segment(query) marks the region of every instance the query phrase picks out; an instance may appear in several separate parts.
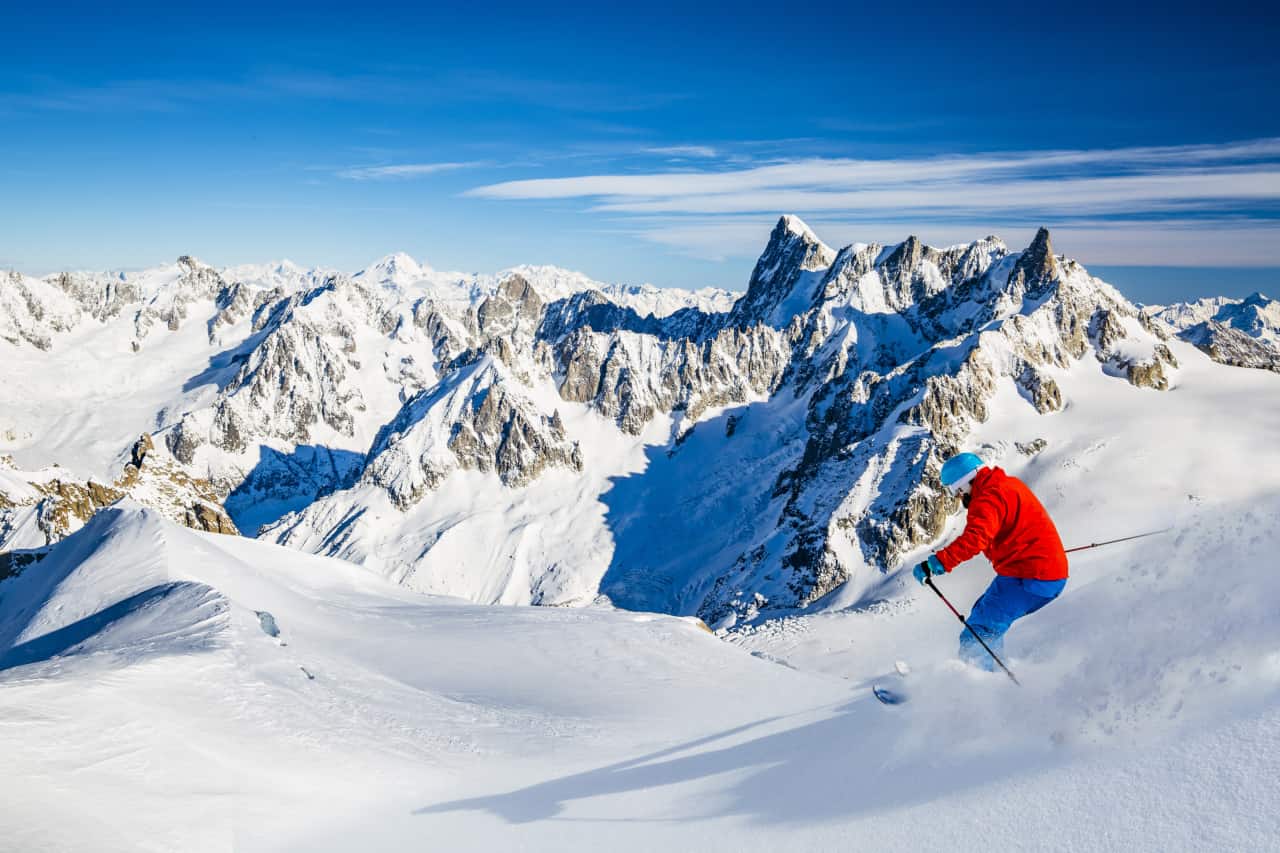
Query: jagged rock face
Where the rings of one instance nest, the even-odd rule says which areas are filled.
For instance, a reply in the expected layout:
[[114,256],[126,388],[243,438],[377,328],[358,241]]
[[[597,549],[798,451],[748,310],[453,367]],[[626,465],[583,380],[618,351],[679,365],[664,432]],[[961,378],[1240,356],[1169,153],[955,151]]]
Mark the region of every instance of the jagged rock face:
[[380,322],[382,314],[374,300],[347,280],[332,279],[315,289],[294,295],[276,304],[261,304],[255,314],[255,330],[263,335],[257,345],[240,360],[238,370],[221,388],[213,405],[187,414],[164,438],[170,451],[181,463],[192,464],[200,447],[210,445],[231,454],[240,454],[267,438],[299,445],[310,442],[315,428],[320,424],[345,437],[354,435],[354,414],[365,410],[363,397],[350,374],[359,367],[354,328],[344,312],[331,300],[318,301],[324,295],[340,289],[361,307],[370,323]]
[[1177,361],[1167,346],[1160,344],[1155,346],[1149,357],[1137,359],[1114,355],[1107,363],[1107,369],[1121,373],[1134,387],[1152,388],[1158,390],[1167,390],[1170,386],[1169,370],[1178,368]]
[[578,445],[567,437],[559,413],[543,414],[516,390],[517,386],[493,357],[474,352],[463,354],[439,387],[420,393],[406,403],[397,417],[379,435],[371,449],[361,482],[385,489],[395,506],[406,511],[439,485],[457,468],[496,473],[503,483],[514,488],[528,483],[553,465],[580,472],[583,460]]
[[46,538],[45,544],[51,544],[85,523],[99,509],[123,497],[123,492],[91,481],[84,483],[70,482],[58,479],[53,479],[45,483],[36,484],[36,488],[47,497],[38,504],[37,523]]
[[503,280],[494,294],[483,301],[476,309],[474,323],[477,333],[484,338],[506,337],[514,341],[524,341],[532,339],[540,323],[544,302],[527,280],[517,274]]
[[1060,278],[1053,253],[1049,231],[1042,227],[1038,231],[1030,246],[1023,252],[1010,276],[1007,287],[1012,296],[1028,299],[1037,299],[1056,286]]
[[102,277],[80,273],[61,273],[46,279],[65,293],[86,313],[100,322],[105,322],[119,316],[126,307],[140,300],[141,294],[137,283],[121,276]]
[[703,338],[674,338],[625,330],[601,333],[582,327],[555,343],[556,370],[561,379],[558,392],[567,401],[586,403],[615,422],[627,433],[637,436],[656,415],[681,409],[685,418],[694,422],[708,409],[746,401],[773,392],[789,363],[790,347],[784,335],[764,325],[743,329],[728,325]]
[[1234,366],[1269,370],[1280,373],[1280,350],[1235,328],[1210,320],[1192,326],[1181,331],[1178,336],[1191,343],[1218,363]]
[[1028,365],[1016,379],[1019,389],[1041,414],[1062,410],[1063,405],[1062,394],[1055,380],[1036,368]]
[[157,324],[176,332],[187,318],[190,306],[194,303],[213,300],[228,286],[217,271],[189,256],[184,255],[177,260],[179,274],[175,281],[144,303],[135,315],[134,322],[136,336],[135,349],[140,349]]
[[[255,296],[250,287],[241,282],[236,282],[222,288],[218,293],[215,301],[217,312],[208,324],[209,340],[216,343],[219,331],[234,326],[252,314],[259,305],[255,305]],[[278,297],[284,294],[271,294]]]
[[188,508],[184,514],[183,522],[187,527],[208,532],[239,536],[239,532],[226,513],[206,503],[197,503]]
[[456,423],[448,445],[462,467],[483,471],[496,471],[505,485],[520,486],[532,481],[548,466],[558,465],[576,470],[582,469],[581,455],[576,445],[566,441],[563,424],[557,411],[548,419],[499,386],[485,395],[479,407],[471,415]]
[[746,293],[734,306],[730,314],[730,324],[741,328],[760,324],[785,324],[795,308],[802,310],[809,307],[817,296],[816,287],[819,282],[810,274],[826,270],[834,260],[836,254],[820,241],[806,225],[796,217],[784,216],[771,233],[769,244],[754,268]]
[[[938,536],[958,504],[938,487],[937,474],[943,458],[964,447],[1002,387],[1012,388],[1039,414],[1053,417],[1067,402],[1055,376],[1083,363],[1142,388],[1167,388],[1177,368],[1161,327],[1074,262],[1054,255],[1049,233],[1042,229],[1025,252],[1012,252],[994,236],[939,251],[912,237],[897,246],[855,245],[833,253],[796,219],[780,220],[741,300],[724,314],[684,307],[659,318],[616,302],[601,290],[585,290],[547,302],[523,275],[506,278],[460,313],[435,300],[416,303],[409,322],[441,361],[439,381],[410,398],[375,441],[356,489],[383,489],[394,507],[409,512],[460,469],[490,473],[518,490],[552,467],[575,472],[586,465],[556,409],[539,390],[551,386],[566,407],[584,407],[610,420],[622,434],[653,440],[650,424],[670,424],[665,458],[676,466],[688,448],[711,440],[692,426],[731,406],[717,434],[727,453],[757,453],[751,446],[771,447],[758,462],[772,487],[740,508],[740,528],[713,560],[659,567],[639,551],[601,590],[619,604],[699,614],[712,623],[732,614],[765,616],[814,602],[854,577],[877,577],[914,548]],[[279,527],[313,544],[349,540],[353,509],[339,491]],[[715,506],[699,469],[669,478],[681,484],[676,494],[653,493],[653,506],[627,507],[627,515],[668,512],[665,502],[688,507]],[[740,438],[745,427],[775,418],[790,425],[768,438]],[[690,535],[720,535],[696,526],[696,509]]]
[[[580,448],[566,436],[559,411],[542,412],[517,389],[547,369],[547,347],[534,339],[543,318],[544,300],[522,275],[511,275],[463,318],[476,346],[463,351],[442,367],[443,381],[433,388],[417,393],[379,434],[369,452],[362,482],[386,489],[395,506],[407,510],[459,468],[497,474],[502,483],[514,489],[531,482],[552,465],[582,470]],[[450,353],[458,346],[458,331],[436,305],[416,305],[414,323],[430,335],[435,353]]]
[[74,301],[58,288],[46,282],[11,271],[0,274],[0,339],[14,345],[27,344],[41,350],[49,350],[56,335],[69,330],[80,320],[81,311]]
[[130,464],[136,469],[140,470],[146,458],[154,449],[154,444],[149,434],[143,434],[131,449],[130,454]]
[[38,472],[18,472],[8,457],[2,467],[11,474],[0,481],[0,552],[39,549],[55,543],[81,527],[101,509],[129,496],[171,518],[192,528],[237,536],[240,532],[222,507],[215,487],[207,481],[193,478],[179,466],[157,456],[150,435],[143,435],[131,450],[129,463],[109,486],[93,480],[80,480],[56,467]]

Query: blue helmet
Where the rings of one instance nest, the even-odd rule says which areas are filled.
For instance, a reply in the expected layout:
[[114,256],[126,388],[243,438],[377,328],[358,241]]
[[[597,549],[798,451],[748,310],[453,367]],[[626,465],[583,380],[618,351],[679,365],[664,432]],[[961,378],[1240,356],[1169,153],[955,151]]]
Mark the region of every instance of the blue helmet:
[[966,452],[954,456],[946,460],[942,466],[940,476],[942,484],[952,492],[968,483],[976,471],[985,466],[983,460],[975,454]]

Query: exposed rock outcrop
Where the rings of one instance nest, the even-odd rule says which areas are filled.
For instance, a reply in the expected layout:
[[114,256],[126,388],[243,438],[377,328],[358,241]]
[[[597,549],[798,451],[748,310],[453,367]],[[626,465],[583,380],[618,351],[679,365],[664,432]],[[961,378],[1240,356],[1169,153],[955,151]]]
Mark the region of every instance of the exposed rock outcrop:
[[406,403],[397,417],[381,431],[370,450],[362,481],[386,489],[393,503],[403,510],[413,506],[457,468],[494,472],[507,486],[518,487],[533,480],[548,467],[557,466],[581,471],[582,459],[578,445],[567,437],[558,411],[546,415],[516,390],[518,386],[492,356],[474,352],[463,355],[451,368],[449,378],[435,389],[421,392]]
[[193,477],[179,465],[158,455],[149,435],[142,435],[132,448],[129,462],[109,486],[92,479],[82,480],[57,467],[31,472],[18,471],[7,456],[6,468],[11,473],[0,485],[0,553],[43,548],[60,540],[84,525],[101,509],[129,496],[179,523],[210,532],[238,535],[239,531],[222,506],[217,488],[209,481]]

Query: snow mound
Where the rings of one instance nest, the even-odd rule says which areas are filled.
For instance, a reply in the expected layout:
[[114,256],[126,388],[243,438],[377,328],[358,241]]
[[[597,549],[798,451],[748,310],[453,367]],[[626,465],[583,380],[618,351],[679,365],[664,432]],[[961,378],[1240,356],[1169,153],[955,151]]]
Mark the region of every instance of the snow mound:
[[183,654],[213,647],[227,626],[228,602],[208,585],[177,577],[170,566],[168,532],[187,535],[152,511],[127,501],[98,513],[88,524],[54,547],[42,561],[29,567],[6,585],[0,606],[0,669],[48,661],[56,657],[111,652],[125,662],[156,654]]

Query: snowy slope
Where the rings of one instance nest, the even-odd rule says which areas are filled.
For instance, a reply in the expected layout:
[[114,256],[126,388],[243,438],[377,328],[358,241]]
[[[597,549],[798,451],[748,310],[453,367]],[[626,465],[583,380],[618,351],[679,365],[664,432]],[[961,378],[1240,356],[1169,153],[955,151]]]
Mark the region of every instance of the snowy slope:
[[1016,659],[1026,687],[1019,690],[998,678],[921,666],[917,699],[892,710],[871,699],[863,675],[877,671],[870,636],[892,636],[923,657],[951,627],[924,601],[827,616],[788,633],[792,662],[828,671],[805,672],[752,657],[681,620],[595,608],[490,608],[413,594],[350,565],[248,540],[193,533],[132,504],[110,509],[57,547],[41,568],[1,584],[0,739],[8,768],[0,785],[0,816],[13,849],[174,850],[522,849],[709,850],[1270,849],[1280,825],[1280,709],[1280,596],[1254,560],[1279,545],[1274,493],[1237,517],[1238,505],[1215,503],[1134,571],[1091,571],[1022,638],[1044,641],[1043,651]]

